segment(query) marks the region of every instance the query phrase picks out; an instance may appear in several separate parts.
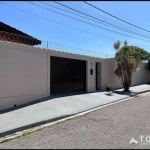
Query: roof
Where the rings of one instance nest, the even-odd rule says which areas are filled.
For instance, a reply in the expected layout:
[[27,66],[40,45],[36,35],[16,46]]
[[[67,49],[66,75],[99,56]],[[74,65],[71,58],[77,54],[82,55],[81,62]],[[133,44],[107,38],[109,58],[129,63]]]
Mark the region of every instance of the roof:
[[19,42],[20,43],[22,43],[30,45],[36,45],[41,44],[41,41],[23,32],[17,29],[6,24],[2,22],[0,22],[0,33],[3,33],[4,35],[4,33],[12,35],[17,36],[20,38],[22,38],[24,39],[23,43],[20,39]]

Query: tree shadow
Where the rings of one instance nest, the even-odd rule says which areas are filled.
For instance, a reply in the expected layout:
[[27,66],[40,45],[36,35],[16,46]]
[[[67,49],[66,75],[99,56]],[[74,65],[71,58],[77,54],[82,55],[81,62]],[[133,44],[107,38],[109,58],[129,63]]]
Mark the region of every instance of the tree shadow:
[[138,93],[139,92],[134,92],[130,90],[128,91],[123,91],[125,90],[119,91],[121,90],[117,91],[119,90],[114,90],[113,93],[114,93],[122,95],[132,96],[136,96]]

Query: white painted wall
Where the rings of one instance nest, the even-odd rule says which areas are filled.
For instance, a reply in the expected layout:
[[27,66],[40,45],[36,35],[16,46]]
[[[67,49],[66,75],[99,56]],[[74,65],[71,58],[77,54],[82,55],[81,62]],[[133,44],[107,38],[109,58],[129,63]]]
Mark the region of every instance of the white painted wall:
[[[116,61],[113,59],[107,59],[102,62],[102,71],[101,69],[102,77],[102,90],[103,90],[107,89],[105,88],[107,83],[110,83],[112,85],[112,89],[122,88],[122,85],[119,79],[113,72],[113,70],[116,64]],[[145,64],[141,63],[143,64],[140,64],[138,68],[140,69],[138,70],[137,71],[133,73],[132,80],[133,78],[132,82],[132,86],[134,85],[141,84],[145,83],[150,82],[150,71],[146,68]]]
[[[81,60],[85,60],[87,64],[87,92],[95,91],[95,58],[90,57],[86,56],[78,55],[67,53],[49,50],[37,48],[25,45],[14,43],[2,41],[0,41],[0,110],[2,110],[8,108],[14,107],[14,105],[19,105],[39,99],[50,95],[50,56],[53,56],[69,58]],[[90,71],[91,67],[93,70],[93,75],[90,75]],[[100,60],[102,59],[97,59]]]
[[132,80],[133,84],[134,85],[145,83],[150,82],[150,70],[147,70],[146,66],[147,68],[147,64],[141,63],[138,68],[136,72],[134,73],[133,74],[133,82]]
[[[15,104],[18,105],[24,104],[50,95],[50,56],[54,56],[82,60],[86,61],[87,66],[86,67],[87,76],[86,77],[86,86],[87,92],[91,92],[96,91],[96,62],[101,63],[100,74],[99,72],[98,80],[100,81],[99,86],[101,90],[105,90],[106,84],[108,83],[112,84],[113,89],[119,88],[123,88],[117,76],[112,72],[116,62],[112,59],[104,59],[86,56],[56,51],[37,48],[20,44],[0,41],[0,110],[4,110],[4,109],[13,107]],[[144,68],[144,64],[140,64],[140,70],[133,75],[134,79],[133,81],[133,85],[138,84],[145,83],[149,81],[150,83],[150,71],[148,71]],[[93,69],[93,75],[90,74],[90,69]]]
[[14,106],[14,104],[18,105],[26,103],[39,98],[44,97],[49,95],[48,86],[48,81],[47,83],[48,77],[48,62],[47,51],[43,51],[39,49],[36,49],[30,46],[24,46],[20,44],[16,44],[5,42],[0,42],[0,110]]
[[[92,92],[96,90],[96,86],[95,77],[96,76],[95,73],[95,61],[87,61],[87,92]],[[91,68],[93,70],[93,74],[91,74]]]
[[101,82],[101,86],[102,90],[105,90],[106,88],[106,84],[109,83],[111,84],[113,89],[121,88],[122,86],[119,79],[118,78],[114,73],[113,70],[116,62],[115,61],[110,59],[107,59],[103,61],[101,67],[102,68],[101,71],[101,75],[102,79]]

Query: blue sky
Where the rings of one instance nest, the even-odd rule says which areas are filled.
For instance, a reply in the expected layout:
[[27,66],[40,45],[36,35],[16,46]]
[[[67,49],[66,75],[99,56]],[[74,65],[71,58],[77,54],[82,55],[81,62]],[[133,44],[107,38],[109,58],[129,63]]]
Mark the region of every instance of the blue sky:
[[[117,30],[107,25],[103,25],[99,22],[94,22],[86,20],[101,27],[95,27],[85,23],[74,20],[53,12],[51,11],[58,11],[62,13],[68,14],[57,9],[53,7],[57,7],[66,10],[70,10],[62,6],[57,4],[52,1],[47,1],[40,3],[39,1],[29,2],[21,1],[12,2],[6,1],[8,2],[0,2],[0,15],[1,21],[43,41],[43,45],[47,46],[46,45],[46,41],[49,41],[49,48],[53,45],[60,47],[59,44],[64,45],[64,50],[67,51],[79,52],[79,48],[84,49],[83,53],[89,55],[93,55],[103,57],[109,57],[114,56],[115,52],[113,45],[115,41],[119,40],[123,43],[126,39],[129,45],[135,45],[140,47],[150,52],[150,43],[148,38],[144,40],[143,38],[143,34],[145,36],[150,37],[149,33],[134,27],[126,24],[111,17],[89,6],[82,1],[64,1],[58,2],[79,10],[87,14],[116,25],[120,27],[142,35],[141,37],[134,34],[129,34],[129,33]],[[134,1],[133,2],[127,1],[87,1],[90,3],[112,14],[117,17],[127,21],[133,24],[148,30],[150,30],[150,2]],[[106,28],[140,38],[142,38],[143,40],[139,39],[133,38],[105,30],[101,28],[102,27]],[[73,16],[82,20],[86,19],[79,17],[79,13],[77,16],[70,14],[67,15]],[[70,47],[75,47],[72,49],[68,48]],[[51,7],[47,5],[55,6]]]

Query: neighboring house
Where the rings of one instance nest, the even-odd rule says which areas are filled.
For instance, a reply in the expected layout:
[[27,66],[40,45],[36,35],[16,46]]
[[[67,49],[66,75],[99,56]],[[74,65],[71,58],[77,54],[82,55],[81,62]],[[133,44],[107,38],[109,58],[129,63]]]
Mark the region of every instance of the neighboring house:
[[[2,110],[33,101],[54,94],[81,92],[92,92],[105,90],[106,84],[109,83],[111,84],[113,89],[120,88],[122,87],[117,77],[113,72],[113,68],[116,63],[114,59],[106,59],[87,56],[55,51],[53,50],[37,48],[33,46],[42,42],[28,35],[24,36],[21,31],[15,29],[10,34],[9,40],[5,38],[0,40],[0,110]],[[134,75],[133,85],[148,82],[150,73],[145,69],[144,64],[141,64],[140,70]],[[15,34],[20,33],[19,37],[16,42],[13,38]],[[27,37],[32,40],[29,42],[23,42],[23,38]],[[7,31],[3,29],[5,33]],[[7,30],[8,33],[11,30]]]
[[32,45],[30,46],[41,44],[41,41],[25,33],[22,33],[24,32],[18,30],[13,27],[10,26],[2,22],[0,22],[0,40],[12,42],[25,44],[28,45]]

